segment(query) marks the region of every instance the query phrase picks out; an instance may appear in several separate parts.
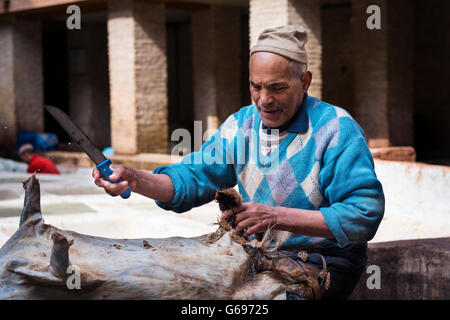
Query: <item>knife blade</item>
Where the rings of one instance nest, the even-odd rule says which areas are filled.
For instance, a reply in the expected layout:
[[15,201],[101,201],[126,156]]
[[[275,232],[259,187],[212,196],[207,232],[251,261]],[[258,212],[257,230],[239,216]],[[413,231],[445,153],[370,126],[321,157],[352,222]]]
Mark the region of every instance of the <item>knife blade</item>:
[[[111,160],[105,157],[103,153],[99,150],[91,140],[75,122],[65,113],[61,110],[53,106],[45,105],[44,107],[61,126],[67,133],[75,143],[77,143],[95,164],[104,178],[111,183],[118,183],[124,180],[120,179],[116,181],[109,180],[109,176],[114,172],[110,168]],[[131,193],[130,186],[128,186],[127,190],[120,195],[122,198],[127,199]]]

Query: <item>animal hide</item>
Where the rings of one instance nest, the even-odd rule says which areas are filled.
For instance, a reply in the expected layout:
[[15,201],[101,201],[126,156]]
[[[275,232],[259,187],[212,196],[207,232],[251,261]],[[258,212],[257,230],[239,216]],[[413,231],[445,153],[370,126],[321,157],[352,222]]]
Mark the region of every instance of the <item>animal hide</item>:
[[[329,284],[329,273],[300,262],[293,260],[268,246],[268,236],[261,242],[250,242],[233,230],[234,217],[219,221],[217,231],[200,237],[186,238],[181,237],[134,239],[113,239],[89,236],[66,230],[61,230],[44,223],[40,207],[40,186],[34,174],[24,183],[25,197],[19,228],[0,250],[0,299],[286,299],[286,291],[297,290],[306,299],[319,299]],[[240,204],[241,197],[232,189],[217,192],[216,198],[222,211]],[[299,252],[303,257],[307,253]]]

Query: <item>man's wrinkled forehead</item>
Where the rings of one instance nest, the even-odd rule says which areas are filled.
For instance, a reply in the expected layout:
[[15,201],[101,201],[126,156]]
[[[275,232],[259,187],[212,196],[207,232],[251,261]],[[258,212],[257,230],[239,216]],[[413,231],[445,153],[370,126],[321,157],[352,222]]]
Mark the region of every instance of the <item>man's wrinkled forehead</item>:
[[282,56],[273,53],[265,52],[255,52],[250,58],[249,64],[250,76],[251,81],[257,81],[258,78],[264,78],[264,80],[269,82],[287,80],[291,77],[292,73],[290,67],[290,60]]

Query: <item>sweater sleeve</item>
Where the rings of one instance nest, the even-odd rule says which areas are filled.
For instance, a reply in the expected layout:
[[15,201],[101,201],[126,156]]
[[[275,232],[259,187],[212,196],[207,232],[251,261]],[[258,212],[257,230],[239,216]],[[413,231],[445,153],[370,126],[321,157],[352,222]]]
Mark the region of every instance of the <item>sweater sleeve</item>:
[[183,158],[181,162],[168,166],[162,166],[155,169],[152,173],[159,174],[167,174],[172,180],[174,187],[174,198],[169,202],[156,201],[157,205],[164,209],[174,211],[178,213],[186,212],[192,208],[209,202],[213,200],[217,190],[235,186],[237,182],[233,164],[227,161],[227,140],[221,137],[220,129],[209,139],[204,143],[198,152],[193,152]]
[[365,242],[371,240],[374,236],[383,217],[385,202],[382,186],[375,174],[373,159],[366,142],[364,134],[357,124],[352,124],[342,130],[338,145],[324,152],[322,168],[319,177],[324,195],[329,200],[329,206],[320,208],[328,227],[335,237],[339,248],[351,243]]

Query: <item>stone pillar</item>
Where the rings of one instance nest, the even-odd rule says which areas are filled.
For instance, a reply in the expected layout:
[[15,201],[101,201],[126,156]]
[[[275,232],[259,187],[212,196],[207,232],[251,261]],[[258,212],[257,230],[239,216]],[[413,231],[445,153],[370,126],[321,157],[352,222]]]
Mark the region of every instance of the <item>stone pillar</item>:
[[[412,123],[413,103],[413,75],[412,71],[413,57],[412,18],[412,5],[409,1],[365,0],[352,1],[354,60],[355,116],[367,135],[369,147],[374,148],[403,145],[412,145],[413,135]],[[381,29],[368,30],[366,23],[370,15],[366,13],[367,7],[374,4],[381,8]],[[401,17],[397,12],[402,11]]]
[[[388,53],[389,57],[388,66],[388,89],[389,91],[388,98],[389,138],[391,146],[412,146],[414,143],[413,131],[414,97],[414,45],[413,22],[413,2],[408,0],[397,0],[395,1],[389,1],[388,16],[389,37],[388,42]],[[420,57],[417,62],[420,63]]]
[[72,118],[95,143],[97,147],[102,148],[110,146],[110,112],[108,74],[107,37],[106,22],[100,22],[88,21],[80,30],[68,31],[67,40],[69,50],[69,108]]
[[41,24],[39,20],[30,18],[5,18],[0,20],[0,45],[1,51],[0,62],[0,148],[3,154],[10,156],[14,155],[16,138],[19,132],[25,130],[29,131],[42,132],[44,127],[43,106],[43,76],[42,67]]
[[288,3],[288,17],[289,24],[300,24],[306,28],[308,35],[308,41],[306,45],[306,49],[308,54],[308,68],[313,75],[313,80],[308,92],[311,95],[317,98],[321,99],[322,95],[322,53],[321,24],[320,3],[316,0],[290,0]]
[[[368,139],[369,147],[376,148],[389,146],[388,101],[388,39],[387,16],[387,0],[370,1],[372,0],[352,1],[353,35],[354,50],[355,100],[354,112],[357,120],[365,131]],[[366,23],[369,16],[366,12],[368,5],[377,4],[381,10],[381,29],[368,30]]]
[[309,64],[308,69],[313,73],[313,80],[309,90],[309,94],[320,99],[322,95],[322,50],[321,29],[320,6],[320,1],[312,0],[282,0],[278,1],[266,0],[250,0],[250,46],[256,44],[258,36],[265,28],[291,24],[298,24],[303,26],[307,30],[308,36],[308,40],[306,48],[308,54]]
[[39,19],[25,18],[17,18],[14,25],[14,69],[16,120],[18,132],[25,130],[39,132],[43,132],[44,128],[44,112],[43,105],[44,101],[43,92],[43,80],[42,47],[41,24]]
[[15,147],[16,133],[15,97],[14,94],[14,82],[13,35],[13,30],[12,21],[8,19],[0,19],[0,46],[1,50],[0,61],[0,125],[0,148],[2,156],[11,156]]
[[231,114],[240,108],[240,54],[240,7],[212,6],[208,9],[195,11],[192,16],[193,63],[194,79],[194,119],[202,121],[203,130],[214,130]]
[[111,137],[112,145],[117,153],[132,154],[144,152],[168,153],[168,131],[167,118],[168,114],[167,89],[166,33],[165,24],[165,6],[161,3],[154,3],[142,0],[113,0],[108,2],[108,40],[111,110]]

